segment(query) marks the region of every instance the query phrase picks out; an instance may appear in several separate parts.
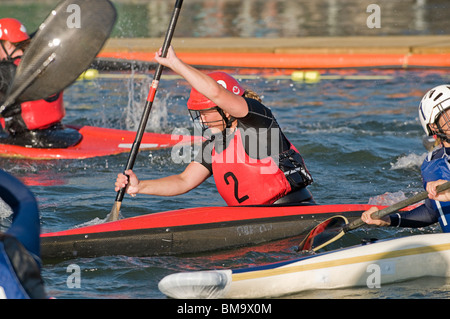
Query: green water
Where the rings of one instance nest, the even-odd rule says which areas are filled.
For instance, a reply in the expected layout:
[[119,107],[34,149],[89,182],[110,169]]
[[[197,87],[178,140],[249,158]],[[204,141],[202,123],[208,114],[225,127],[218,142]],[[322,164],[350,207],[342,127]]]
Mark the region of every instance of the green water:
[[[450,3],[445,0],[422,1],[410,0],[393,1],[389,0],[375,1],[380,9],[380,28],[368,28],[367,20],[372,11],[367,12],[369,6],[374,1],[358,0],[335,1],[283,0],[249,0],[245,1],[229,0],[185,0],[183,4],[176,33],[177,37],[268,37],[345,36],[416,35],[448,35],[450,30],[450,20],[448,14]],[[111,37],[162,37],[167,28],[175,1],[161,0],[122,0],[113,2],[118,12],[118,20]],[[58,2],[54,0],[40,1],[1,1],[0,6],[0,17],[13,17],[22,21],[30,32],[34,31]]]

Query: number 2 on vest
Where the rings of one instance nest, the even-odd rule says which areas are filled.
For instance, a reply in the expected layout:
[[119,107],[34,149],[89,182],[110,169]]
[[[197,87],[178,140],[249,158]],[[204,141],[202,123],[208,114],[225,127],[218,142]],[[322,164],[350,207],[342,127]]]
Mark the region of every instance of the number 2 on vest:
[[238,181],[236,176],[231,172],[227,172],[224,176],[224,179],[227,185],[231,184],[230,183],[228,179],[230,177],[233,179],[234,183],[234,195],[239,204],[243,202],[248,199],[250,198],[248,197],[250,196],[246,195],[242,197],[239,197],[238,186]]

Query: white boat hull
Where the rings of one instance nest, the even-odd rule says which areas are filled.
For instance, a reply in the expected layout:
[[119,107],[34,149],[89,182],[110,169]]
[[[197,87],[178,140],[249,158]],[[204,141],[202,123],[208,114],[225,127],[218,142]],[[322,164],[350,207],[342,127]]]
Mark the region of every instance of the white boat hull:
[[332,289],[354,287],[364,287],[375,288],[385,284],[414,279],[426,276],[450,277],[450,234],[426,234],[388,240],[332,251],[290,261],[271,264],[259,267],[252,267],[243,269],[191,272],[172,274],[162,279],[159,284],[159,289],[168,296],[174,298],[262,298],[277,297],[317,289]]

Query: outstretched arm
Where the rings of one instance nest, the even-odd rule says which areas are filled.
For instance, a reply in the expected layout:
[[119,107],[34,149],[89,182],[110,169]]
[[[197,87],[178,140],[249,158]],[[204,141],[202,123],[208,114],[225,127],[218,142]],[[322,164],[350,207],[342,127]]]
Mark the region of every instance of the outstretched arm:
[[129,177],[129,179],[123,174],[119,174],[115,184],[116,193],[120,188],[127,187],[127,193],[131,195],[142,194],[164,196],[173,196],[183,194],[198,186],[211,175],[210,174],[209,170],[199,163],[195,162],[191,162],[182,173],[153,180],[139,180],[133,171],[129,170],[125,172]]
[[185,63],[177,57],[172,47],[170,47],[165,58],[161,57],[161,50],[155,53],[155,60],[159,63],[171,69],[175,72],[180,75],[194,88],[200,93],[212,101],[223,110],[234,117],[241,118],[247,115],[248,111],[248,107],[244,98],[229,91],[224,88],[219,84],[215,80],[191,66]]

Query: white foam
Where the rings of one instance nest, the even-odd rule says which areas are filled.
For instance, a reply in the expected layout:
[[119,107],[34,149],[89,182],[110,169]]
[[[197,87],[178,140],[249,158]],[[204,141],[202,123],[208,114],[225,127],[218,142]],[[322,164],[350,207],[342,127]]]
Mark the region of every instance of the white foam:
[[376,196],[370,198],[368,204],[371,205],[390,206],[407,198],[403,192],[401,191],[397,191],[399,192],[391,193],[387,192],[381,195]]
[[401,157],[397,159],[397,162],[393,163],[391,163],[391,169],[395,170],[398,169],[406,169],[420,167],[422,164],[427,154],[428,153],[426,153],[419,155],[415,154],[411,154]]
[[7,218],[13,214],[11,207],[8,205],[0,198],[0,219],[4,219]]

